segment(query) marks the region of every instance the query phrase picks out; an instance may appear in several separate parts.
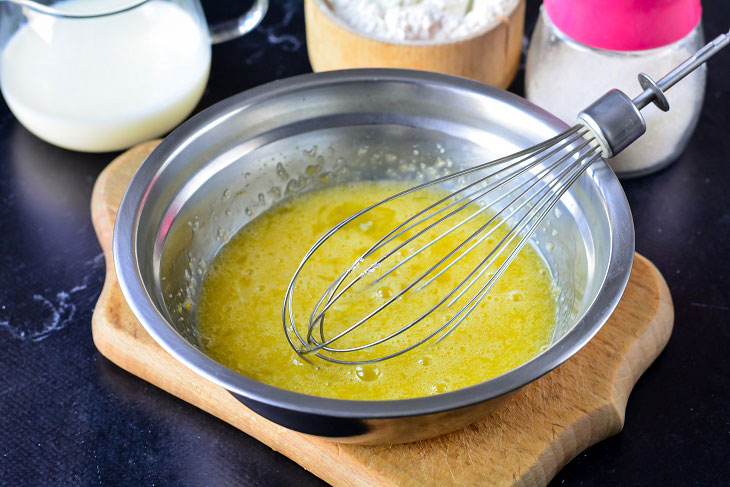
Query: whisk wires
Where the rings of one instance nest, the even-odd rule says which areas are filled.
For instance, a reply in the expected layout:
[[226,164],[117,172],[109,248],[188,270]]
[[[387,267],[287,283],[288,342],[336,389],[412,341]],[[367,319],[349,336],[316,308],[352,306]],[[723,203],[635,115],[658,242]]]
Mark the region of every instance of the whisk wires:
[[[292,347],[302,356],[312,355],[331,362],[343,364],[370,364],[399,356],[429,341],[440,342],[461,325],[485,298],[566,191],[601,156],[599,144],[585,127],[577,125],[563,133],[525,150],[424,183],[396,194],[364,209],[339,223],[321,237],[306,254],[294,274],[286,292],[282,315],[286,337]],[[363,215],[398,198],[434,187],[446,187],[455,182],[459,188],[436,200],[389,231],[366,250],[326,288],[313,309],[306,324],[297,325],[294,310],[294,293],[297,281],[310,258],[337,232]],[[421,259],[428,262],[427,250],[466,228],[468,235],[420,272],[415,272],[407,285],[353,323],[337,326],[335,332],[327,334],[326,319],[335,306],[357,286],[373,287]],[[363,343],[342,345],[338,343],[372,320],[385,309],[403,300],[406,295],[425,290],[470,255],[479,261],[430,307],[411,320],[373,340]],[[398,350],[378,351],[378,347],[409,331],[438,311],[446,313],[445,320]],[[500,228],[503,234],[495,246],[487,244]],[[469,176],[473,181],[464,183]]]

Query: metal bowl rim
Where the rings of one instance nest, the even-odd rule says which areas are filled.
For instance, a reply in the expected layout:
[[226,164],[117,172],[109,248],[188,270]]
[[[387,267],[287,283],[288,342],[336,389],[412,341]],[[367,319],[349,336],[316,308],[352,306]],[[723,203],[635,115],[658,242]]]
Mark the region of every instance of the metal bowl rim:
[[146,159],[134,175],[119,205],[113,236],[113,255],[118,281],[126,301],[139,321],[158,344],[180,362],[201,376],[239,396],[265,404],[299,412],[343,418],[392,418],[431,414],[465,407],[497,397],[517,389],[549,372],[575,354],[598,332],[616,307],[628,282],[633,262],[634,244],[634,229],[629,206],[618,180],[611,170],[591,171],[592,179],[604,196],[611,232],[611,248],[607,276],[595,299],[581,318],[564,337],[535,358],[502,375],[473,386],[434,396],[395,400],[343,400],[307,395],[282,389],[262,383],[229,369],[198,350],[173,329],[155,307],[144,286],[136,259],[136,230],[148,188],[153,183],[155,174],[200,132],[228,117],[232,112],[285,93],[346,82],[372,82],[383,81],[424,84],[462,90],[495,99],[525,111],[557,134],[568,127],[565,123],[517,95],[467,79],[436,73],[395,69],[357,69],[307,74],[265,84],[220,101],[188,120],[164,139]]

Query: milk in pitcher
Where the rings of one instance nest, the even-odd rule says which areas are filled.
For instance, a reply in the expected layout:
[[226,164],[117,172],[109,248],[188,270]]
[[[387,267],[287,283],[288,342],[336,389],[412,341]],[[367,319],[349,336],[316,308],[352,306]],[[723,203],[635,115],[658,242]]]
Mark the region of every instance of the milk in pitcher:
[[[39,137],[58,146],[76,150],[95,152],[119,150],[166,133],[188,116],[200,99],[208,78],[211,54],[207,27],[177,5],[159,0],[152,0],[123,12],[92,18],[62,18],[42,14],[28,15],[28,22],[9,39],[0,58],[0,85],[8,106],[25,127]],[[117,5],[113,0],[66,0],[52,5],[63,11],[80,11],[91,6],[97,10],[106,2]]]

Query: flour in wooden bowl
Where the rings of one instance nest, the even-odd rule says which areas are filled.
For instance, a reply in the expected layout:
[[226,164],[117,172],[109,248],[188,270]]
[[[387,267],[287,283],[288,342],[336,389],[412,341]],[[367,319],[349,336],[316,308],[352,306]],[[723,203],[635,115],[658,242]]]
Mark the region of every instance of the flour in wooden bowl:
[[518,0],[325,0],[333,12],[350,27],[367,36],[387,41],[440,41],[445,42],[463,39],[487,30],[509,15],[518,5]]

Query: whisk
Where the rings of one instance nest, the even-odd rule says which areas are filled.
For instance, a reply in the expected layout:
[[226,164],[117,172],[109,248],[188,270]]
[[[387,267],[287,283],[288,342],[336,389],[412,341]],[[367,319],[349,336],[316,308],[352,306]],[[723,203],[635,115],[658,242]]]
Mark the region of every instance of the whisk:
[[[594,163],[602,157],[613,157],[632,143],[647,130],[640,110],[652,103],[665,112],[670,109],[664,92],[705,62],[730,42],[729,32],[717,37],[657,82],[644,73],[637,75],[643,92],[633,100],[619,90],[611,90],[581,112],[576,125],[555,137],[516,153],[444,176],[395,194],[345,219],[322,236],[305,255],[292,278],[286,292],[282,314],[284,329],[289,344],[302,358],[311,355],[339,364],[371,364],[396,357],[430,341],[440,342],[462,324],[493,288],[541,223],[573,183]],[[308,323],[297,326],[294,310],[294,292],[302,271],[311,258],[333,235],[358,218],[398,198],[450,182],[456,182],[458,189],[438,199],[393,228],[368,249],[327,287],[310,314]],[[371,286],[406,268],[419,259],[433,259],[426,250],[468,225],[476,226],[475,230],[434,262],[429,260],[424,271],[413,272],[406,286],[350,323],[336,323],[336,331],[327,333],[325,320],[347,294],[356,292],[356,287]],[[458,279],[458,284],[416,317],[363,343],[340,344],[386,308],[431,284],[469,254],[478,256],[476,265]],[[385,346],[397,337],[403,338],[438,310],[447,316],[406,344],[394,350]],[[500,226],[504,234],[493,247],[488,243]],[[469,175],[474,181],[466,182]]]

